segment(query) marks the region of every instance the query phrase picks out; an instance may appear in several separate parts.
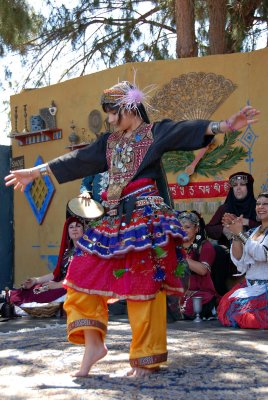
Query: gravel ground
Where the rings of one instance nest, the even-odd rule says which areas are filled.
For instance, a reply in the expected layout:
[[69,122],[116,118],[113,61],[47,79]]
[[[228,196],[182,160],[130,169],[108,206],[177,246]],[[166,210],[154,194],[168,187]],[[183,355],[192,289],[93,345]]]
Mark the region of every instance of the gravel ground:
[[83,348],[69,344],[66,339],[65,320],[60,318],[34,319],[25,317],[0,323],[0,399],[50,399],[63,400],[75,399],[84,400],[109,400],[174,400],[180,399],[193,400],[197,399],[230,400],[255,400],[268,399],[268,362],[267,358],[268,348],[267,331],[234,329],[221,327],[218,321],[206,321],[198,324],[190,321],[179,321],[168,325],[168,341],[169,359],[167,364],[158,372],[145,379],[124,378],[120,372],[128,369],[128,350],[131,338],[131,333],[126,316],[114,316],[110,322],[107,338],[108,355],[94,366],[88,378],[72,378],[70,374],[72,370],[78,368],[82,357]]

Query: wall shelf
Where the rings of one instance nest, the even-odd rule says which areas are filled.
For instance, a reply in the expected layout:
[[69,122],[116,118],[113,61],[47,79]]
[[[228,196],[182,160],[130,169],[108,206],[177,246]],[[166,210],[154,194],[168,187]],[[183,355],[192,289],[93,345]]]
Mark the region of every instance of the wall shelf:
[[21,146],[33,144],[46,142],[55,140],[62,139],[62,130],[60,129],[54,128],[52,129],[44,129],[39,131],[27,132],[15,133],[11,133],[11,134],[7,136],[11,138],[17,140],[19,145]]

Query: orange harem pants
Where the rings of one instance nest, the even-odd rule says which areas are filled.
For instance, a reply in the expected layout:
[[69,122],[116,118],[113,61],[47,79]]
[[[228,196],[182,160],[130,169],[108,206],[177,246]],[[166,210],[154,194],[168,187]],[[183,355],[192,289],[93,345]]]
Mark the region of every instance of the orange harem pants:
[[[132,332],[132,341],[130,347],[130,364],[132,367],[149,368],[153,368],[158,366],[167,360],[166,321],[166,292],[160,291],[154,300],[146,301],[127,301],[128,311],[128,315]],[[67,289],[67,297],[64,304],[64,308],[67,314],[67,330],[68,340],[75,344],[84,344],[84,330],[89,329],[94,329],[99,331],[104,342],[106,334],[108,322],[108,309],[107,302],[108,298],[100,295],[91,295],[79,292],[72,289]]]

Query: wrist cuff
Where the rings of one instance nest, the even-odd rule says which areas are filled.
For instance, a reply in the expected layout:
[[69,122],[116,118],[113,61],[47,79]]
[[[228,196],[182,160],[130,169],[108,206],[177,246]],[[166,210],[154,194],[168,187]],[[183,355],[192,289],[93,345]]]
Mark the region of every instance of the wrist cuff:
[[247,237],[242,233],[244,232],[240,232],[238,235],[238,236],[240,240],[243,244],[246,244],[247,240]]
[[45,176],[49,175],[49,173],[47,167],[48,166],[44,166],[40,168],[39,171],[41,176]]

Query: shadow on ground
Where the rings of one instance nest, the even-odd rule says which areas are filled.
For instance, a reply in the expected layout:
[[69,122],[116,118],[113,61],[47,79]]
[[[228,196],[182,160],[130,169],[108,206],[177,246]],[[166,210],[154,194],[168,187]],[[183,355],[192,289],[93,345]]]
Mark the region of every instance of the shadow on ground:
[[65,319],[53,318],[44,320],[25,318],[0,323],[0,377],[1,399],[45,399],[49,398],[67,400],[71,399],[130,400],[149,400],[206,399],[227,400],[235,398],[239,400],[259,400],[268,398],[268,364],[267,357],[268,349],[267,332],[258,330],[242,330],[221,327],[218,321],[208,321],[197,324],[190,321],[179,321],[168,325],[168,339],[169,361],[159,372],[145,379],[134,379],[121,376],[121,372],[128,369],[128,353],[131,337],[127,316],[113,316],[110,321],[107,339],[108,355],[93,368],[88,378],[71,378],[70,373],[78,368],[83,352],[83,347],[70,345],[66,339]]

